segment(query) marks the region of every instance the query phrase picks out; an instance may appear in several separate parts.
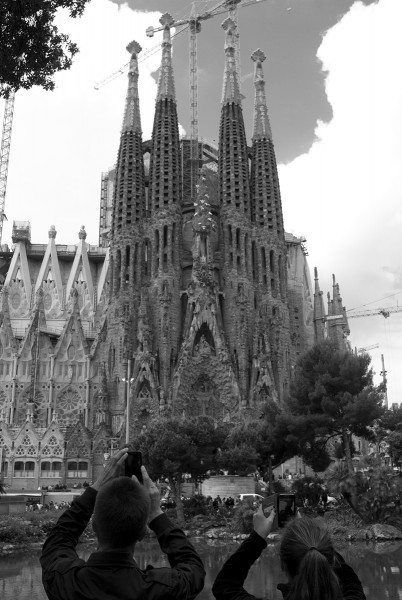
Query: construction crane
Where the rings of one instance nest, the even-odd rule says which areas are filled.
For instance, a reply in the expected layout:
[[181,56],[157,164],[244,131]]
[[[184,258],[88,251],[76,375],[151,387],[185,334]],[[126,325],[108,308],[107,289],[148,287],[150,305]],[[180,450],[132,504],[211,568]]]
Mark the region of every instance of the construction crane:
[[[345,312],[348,319],[352,318],[356,318],[372,316],[381,315],[385,318],[389,318],[391,313],[395,313],[402,312],[402,306],[396,306],[391,307],[372,309],[371,310],[355,311],[350,310]],[[336,320],[344,319],[344,314],[338,314],[336,315],[329,315],[323,318],[324,321],[332,321]]]
[[[230,17],[234,22],[236,26],[235,43],[235,53],[236,65],[239,75],[239,85],[240,79],[239,38],[237,28],[237,9],[266,1],[265,0],[225,0],[208,10],[196,15],[194,2],[189,18],[185,19],[174,20],[170,26],[175,27],[184,26],[189,28],[189,61],[190,83],[190,194],[193,202],[195,199],[195,191],[198,178],[199,162],[198,107],[198,68],[197,35],[201,30],[201,21],[206,20],[228,11]],[[164,27],[155,27],[151,26],[146,29],[146,36],[153,37],[155,33],[163,31]]]
[[2,239],[3,221],[8,219],[4,213],[7,184],[8,171],[12,129],[15,100],[15,91],[11,91],[5,103],[4,117],[3,122],[0,155],[0,246]]
[[379,343],[378,343],[365,347],[358,348],[356,352],[359,353],[367,352],[367,351],[379,348]]
[[368,310],[358,311],[346,311],[348,320],[350,318],[356,318],[370,316],[381,315],[385,318],[389,318],[390,314],[395,313],[402,312],[402,306],[398,306],[384,308],[380,308]]
[[[129,66],[130,62],[129,61],[118,69],[110,74],[105,78],[99,81],[94,84],[94,89],[98,91],[100,89],[121,75],[125,73]],[[137,58],[138,62],[142,62],[160,50],[161,44],[159,43],[140,53],[142,54]],[[188,29],[188,25],[178,30],[172,35],[172,39],[178,36],[182,33]]]

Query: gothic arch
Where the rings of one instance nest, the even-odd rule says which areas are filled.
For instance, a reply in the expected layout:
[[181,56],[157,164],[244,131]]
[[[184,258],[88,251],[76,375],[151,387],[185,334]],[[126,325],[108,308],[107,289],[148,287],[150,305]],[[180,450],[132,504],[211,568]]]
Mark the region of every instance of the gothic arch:
[[59,443],[58,439],[55,435],[51,435],[48,440],[46,444],[43,448],[41,452],[41,457],[63,457],[63,450]]
[[203,356],[207,356],[212,354],[215,355],[216,353],[215,341],[212,333],[207,323],[203,322],[200,327],[196,333],[194,340],[193,349],[193,355],[199,354]]

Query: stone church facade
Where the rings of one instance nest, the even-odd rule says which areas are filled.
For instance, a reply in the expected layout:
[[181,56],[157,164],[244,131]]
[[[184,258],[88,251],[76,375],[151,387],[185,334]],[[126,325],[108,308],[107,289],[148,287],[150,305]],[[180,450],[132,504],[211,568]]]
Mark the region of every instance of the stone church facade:
[[[3,245],[0,260],[2,283],[0,313],[0,451],[1,477],[14,489],[33,489],[44,485],[93,480],[111,449],[118,444],[128,424],[130,438],[157,414],[204,415],[230,422],[257,415],[269,399],[281,404],[288,394],[292,368],[298,356],[321,336],[346,337],[334,320],[328,333],[317,276],[315,294],[312,290],[303,239],[285,233],[276,161],[266,101],[262,51],[254,51],[255,110],[251,146],[247,145],[235,56],[235,23],[229,18],[225,22],[224,76],[218,149],[201,141],[197,146],[198,186],[188,185],[193,164],[188,158],[189,140],[180,140],[171,51],[170,15],[161,17],[164,34],[152,140],[142,141],[138,87],[140,46],[134,41],[128,47],[131,57],[120,145],[115,169],[102,177],[99,245],[88,245],[84,226],[79,232],[77,245],[57,245],[55,226],[50,226],[48,244],[32,244],[29,222],[13,222],[13,251]],[[338,302],[339,289],[334,288],[334,301]]]

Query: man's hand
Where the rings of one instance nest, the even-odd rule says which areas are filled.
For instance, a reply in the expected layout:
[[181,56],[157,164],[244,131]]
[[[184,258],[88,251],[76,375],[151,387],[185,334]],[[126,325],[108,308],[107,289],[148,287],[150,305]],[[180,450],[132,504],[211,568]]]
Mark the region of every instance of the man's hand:
[[265,540],[271,531],[276,514],[276,510],[273,506],[268,517],[265,517],[263,512],[262,505],[260,504],[257,511],[253,516],[253,525],[254,531],[258,534]]
[[[164,513],[160,507],[160,494],[159,490],[157,486],[150,478],[144,466],[141,466],[141,470],[143,479],[143,484],[146,490],[148,491],[150,499],[150,511],[149,515],[148,522],[150,522],[159,515]],[[133,478],[136,479],[134,475]]]
[[125,447],[120,450],[113,456],[107,461],[103,471],[98,478],[92,485],[95,490],[99,491],[100,487],[113,479],[122,475],[122,467],[127,457],[128,448]]

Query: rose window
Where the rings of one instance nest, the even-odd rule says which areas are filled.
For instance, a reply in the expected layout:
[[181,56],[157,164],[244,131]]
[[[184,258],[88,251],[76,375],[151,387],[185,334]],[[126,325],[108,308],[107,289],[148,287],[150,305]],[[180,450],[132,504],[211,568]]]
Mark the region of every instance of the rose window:
[[74,423],[77,421],[79,414],[79,410],[81,407],[81,399],[78,393],[71,388],[69,388],[61,393],[59,397],[57,402],[58,418],[59,422],[62,426],[66,426]]

